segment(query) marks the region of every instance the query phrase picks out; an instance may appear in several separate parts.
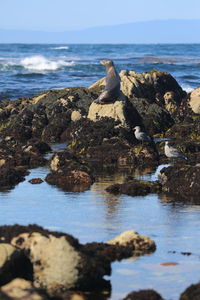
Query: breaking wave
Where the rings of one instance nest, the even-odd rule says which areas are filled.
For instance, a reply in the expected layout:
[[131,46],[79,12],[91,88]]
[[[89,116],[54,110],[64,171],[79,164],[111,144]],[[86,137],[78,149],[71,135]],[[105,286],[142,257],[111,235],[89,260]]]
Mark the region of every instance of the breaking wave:
[[72,61],[68,62],[61,59],[55,61],[46,59],[44,56],[30,56],[32,57],[27,57],[21,60],[20,63],[24,68],[30,71],[48,71],[52,70],[53,71],[59,69],[63,67],[69,66],[73,66],[76,64]]
[[53,47],[50,49],[57,50],[68,50],[69,48],[69,46],[56,46],[58,47]]

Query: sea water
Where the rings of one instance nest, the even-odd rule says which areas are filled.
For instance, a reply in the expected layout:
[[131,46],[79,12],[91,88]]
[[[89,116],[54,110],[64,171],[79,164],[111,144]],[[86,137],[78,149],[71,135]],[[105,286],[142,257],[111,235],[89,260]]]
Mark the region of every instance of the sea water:
[[117,45],[92,45],[94,44],[82,45],[72,44],[66,45],[62,44],[58,45],[52,44],[0,44],[0,99],[15,99],[21,97],[28,97],[46,90],[77,86],[82,86],[86,87],[105,75],[105,68],[98,63],[102,59],[113,59],[118,71],[125,69],[140,72],[147,72],[153,69],[164,71],[171,73],[183,88],[188,91],[199,86],[200,76],[199,70],[200,62],[200,44],[176,44],[136,45],[123,44]]
[[[56,187],[48,185],[45,181],[39,185],[31,185],[27,180],[38,177],[44,179],[49,171],[48,166],[31,170],[25,181],[20,183],[14,188],[0,193],[0,208],[1,214],[0,225],[17,223],[24,225],[35,223],[48,229],[66,232],[75,236],[82,243],[95,241],[106,242],[122,232],[133,228],[141,234],[147,235],[156,242],[157,250],[152,254],[124,260],[112,264],[112,275],[105,278],[111,281],[112,291],[110,299],[115,300],[121,299],[131,291],[150,288],[157,290],[165,299],[178,300],[180,293],[190,285],[199,281],[200,267],[200,246],[199,242],[200,222],[200,206],[196,205],[183,204],[163,195],[152,194],[142,197],[133,197],[125,195],[110,195],[104,189],[111,184],[126,182],[127,172],[122,170],[114,175],[98,174],[95,182],[88,191],[79,193],[65,192]],[[82,86],[86,87],[105,75],[104,67],[99,65],[99,59],[110,58],[114,60],[118,70],[126,69],[144,72],[154,69],[170,72],[185,90],[190,90],[199,86],[200,73],[199,68],[200,56],[200,45],[56,45],[48,45],[0,44],[0,99],[15,99],[19,97],[31,96],[45,90],[63,88],[73,86]],[[156,180],[160,169],[165,166],[159,166],[158,170],[151,170],[135,171],[132,175],[137,178],[144,180]],[[54,145],[54,150],[60,150],[67,145]],[[163,266],[162,263],[178,263],[175,265]],[[180,252],[192,252],[188,257]]]

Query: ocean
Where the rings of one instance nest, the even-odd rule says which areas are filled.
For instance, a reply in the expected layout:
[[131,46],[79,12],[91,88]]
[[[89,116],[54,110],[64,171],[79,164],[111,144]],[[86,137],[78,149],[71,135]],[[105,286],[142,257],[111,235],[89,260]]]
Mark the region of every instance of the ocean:
[[[112,275],[104,277],[111,283],[111,295],[102,294],[98,295],[98,300],[119,300],[124,298],[128,293],[142,289],[155,289],[167,300],[178,300],[182,292],[190,285],[199,281],[200,265],[200,248],[198,241],[200,229],[200,205],[175,202],[173,198],[160,194],[152,194],[142,197],[133,197],[125,195],[111,195],[104,190],[111,184],[124,182],[128,175],[123,169],[111,176],[107,174],[97,174],[95,182],[88,191],[78,193],[66,192],[54,186],[48,185],[45,181],[39,185],[31,185],[28,180],[39,177],[44,180],[49,171],[48,166],[30,170],[30,174],[26,176],[26,180],[20,183],[13,188],[0,192],[0,208],[1,214],[0,225],[11,225],[17,223],[23,225],[35,223],[50,230],[62,231],[73,235],[82,243],[97,241],[98,242],[106,242],[122,232],[133,229],[142,234],[147,235],[156,242],[157,249],[154,253],[124,260],[112,264]],[[200,45],[196,44],[182,45],[81,45],[29,44],[0,44],[0,99],[16,99],[20,97],[28,97],[49,89],[58,89],[75,86],[82,86],[86,87],[105,75],[105,68],[98,63],[102,59],[108,58],[113,59],[118,70],[126,69],[138,72],[147,72],[153,69],[169,72],[187,92],[199,86],[200,72]],[[161,165],[156,169],[134,170],[132,176],[142,180],[156,180],[158,172],[166,165]],[[52,145],[53,151],[59,151],[66,148],[66,144]],[[186,252],[192,255],[182,255]],[[163,263],[173,263],[164,266]]]
[[0,100],[7,99],[16,99],[20,97],[28,97],[50,89],[59,89],[68,87],[79,86],[87,87],[103,76],[105,75],[105,68],[98,63],[102,59],[112,59],[117,67],[118,71],[125,69],[140,72],[147,72],[153,69],[169,72],[187,92],[199,86],[200,76],[199,68],[200,66],[200,44],[146,44],[142,45],[136,44],[56,44],[0,44]]

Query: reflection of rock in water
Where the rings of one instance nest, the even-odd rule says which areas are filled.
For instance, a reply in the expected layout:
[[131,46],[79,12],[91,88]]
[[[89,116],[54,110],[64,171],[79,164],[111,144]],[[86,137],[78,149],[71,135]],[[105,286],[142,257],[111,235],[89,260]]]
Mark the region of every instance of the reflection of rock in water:
[[[98,194],[98,197],[101,197],[102,201],[103,206],[104,204],[105,210],[105,217],[108,223],[108,224],[113,223],[113,219],[118,218],[119,213],[120,209],[120,205],[122,201],[122,197],[119,195],[114,195],[106,192],[105,190],[109,185],[118,183],[121,184],[127,181],[136,177],[149,176],[147,175],[151,176],[156,170],[155,168],[135,169],[136,170],[124,168],[113,174],[109,175],[103,175],[103,174],[97,177],[95,183],[92,185],[91,190]],[[119,220],[115,220],[114,224],[115,223],[119,225],[120,224]]]

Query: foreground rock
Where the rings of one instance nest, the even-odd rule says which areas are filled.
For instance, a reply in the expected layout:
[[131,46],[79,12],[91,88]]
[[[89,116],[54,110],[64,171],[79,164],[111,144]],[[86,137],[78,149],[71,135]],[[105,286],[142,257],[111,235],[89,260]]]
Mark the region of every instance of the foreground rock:
[[175,196],[179,196],[180,199],[184,199],[187,201],[199,201],[200,185],[200,165],[192,166],[182,166],[176,165],[178,166],[170,166],[161,170],[159,175],[158,176],[159,181],[162,186],[163,191]]
[[[67,234],[56,232],[51,232],[35,225],[23,226],[15,225],[13,226],[0,226],[0,239],[19,255],[21,266],[21,275],[18,271],[18,276],[14,276],[28,279],[32,278],[35,287],[45,289],[49,295],[54,296],[63,289],[69,289],[90,290],[99,285],[102,280],[104,275],[111,275],[111,261],[120,260],[131,256],[155,251],[155,243],[147,237],[138,235],[135,231],[131,231],[123,234],[107,243],[89,243],[85,245],[80,244],[77,239]],[[6,275],[12,270],[13,274],[16,266],[12,264],[6,264],[10,257],[3,255],[0,266],[1,282],[5,282],[12,279]]]
[[137,180],[135,179],[126,183],[120,184],[115,184],[110,186],[106,188],[106,191],[113,194],[126,194],[130,196],[144,196],[150,193],[159,193],[157,192],[161,191],[161,187],[159,183],[157,182],[152,182]]
[[196,283],[198,284],[193,284],[190,286],[181,294],[180,299],[181,300],[196,300],[200,299],[200,283]]
[[35,288],[32,283],[28,281],[21,278],[17,278],[5,285],[1,288],[0,295],[0,299],[3,300],[13,299],[16,300],[47,300],[49,299],[45,293]]

